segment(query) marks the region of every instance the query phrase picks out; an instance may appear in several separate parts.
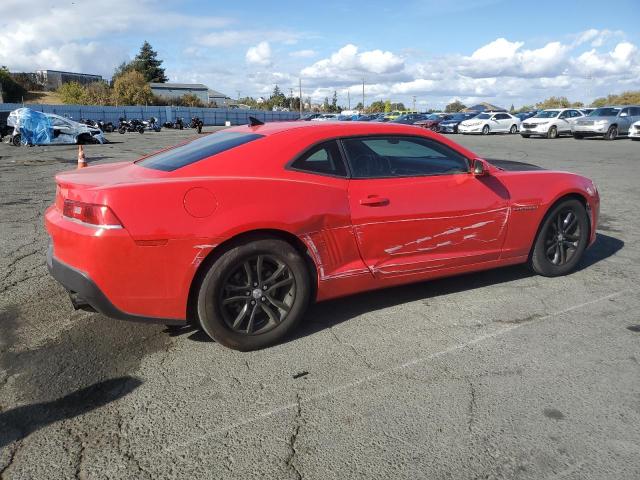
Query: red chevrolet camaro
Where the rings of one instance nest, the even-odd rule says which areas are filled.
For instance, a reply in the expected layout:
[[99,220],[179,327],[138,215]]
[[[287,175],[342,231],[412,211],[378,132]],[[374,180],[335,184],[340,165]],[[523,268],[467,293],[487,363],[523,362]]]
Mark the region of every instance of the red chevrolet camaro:
[[295,122],[261,124],[230,128],[133,161],[100,165],[57,175],[56,201],[46,212],[46,226],[51,238],[48,259],[49,272],[68,290],[76,307],[87,307],[114,318],[177,324],[193,321],[218,342],[235,349],[251,350],[275,343],[301,320],[309,303],[385,287],[526,262],[538,275],[553,276],[569,273],[595,238],[600,198],[593,182],[581,176],[502,161],[489,161],[439,135],[417,127],[387,123],[323,123]]

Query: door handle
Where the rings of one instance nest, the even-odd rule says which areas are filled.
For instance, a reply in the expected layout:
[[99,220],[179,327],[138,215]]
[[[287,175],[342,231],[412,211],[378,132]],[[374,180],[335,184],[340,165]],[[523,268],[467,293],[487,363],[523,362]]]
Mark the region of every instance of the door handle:
[[370,207],[379,206],[387,206],[390,202],[388,198],[381,197],[376,195],[369,195],[368,197],[360,200],[360,205],[365,206],[372,206]]

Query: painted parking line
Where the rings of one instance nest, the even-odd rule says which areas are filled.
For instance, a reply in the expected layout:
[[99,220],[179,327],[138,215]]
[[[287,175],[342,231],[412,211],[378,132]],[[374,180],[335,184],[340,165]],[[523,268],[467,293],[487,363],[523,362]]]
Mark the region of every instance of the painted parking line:
[[625,289],[611,294],[569,307],[565,309],[542,316],[531,322],[516,324],[499,330],[495,332],[482,335],[468,341],[456,344],[450,347],[423,357],[414,358],[404,363],[379,371],[344,384],[333,387],[305,397],[300,396],[298,401],[285,404],[278,407],[193,438],[188,441],[167,446],[155,455],[166,455],[170,453],[176,453],[192,445],[208,438],[217,436],[280,414],[287,411],[297,409],[300,405],[337,394],[354,388],[398,371],[409,368],[440,357],[457,352],[491,339],[499,337],[527,325],[539,323],[583,308],[588,306],[618,297],[629,291]]

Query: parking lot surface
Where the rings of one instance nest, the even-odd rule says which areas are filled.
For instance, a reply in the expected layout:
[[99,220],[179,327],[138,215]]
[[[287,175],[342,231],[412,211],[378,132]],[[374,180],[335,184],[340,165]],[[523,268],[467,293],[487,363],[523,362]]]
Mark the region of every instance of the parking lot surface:
[[[293,479],[395,478],[461,479],[484,478],[527,479],[640,479],[640,213],[640,144],[629,140],[522,139],[519,135],[451,136],[485,158],[516,160],[587,175],[596,181],[603,201],[597,243],[588,251],[577,272],[562,278],[541,278],[518,266],[359,295],[313,306],[295,335],[279,346],[245,354],[220,347],[198,331],[122,322],[73,309],[64,290],[48,274],[44,263],[47,241],[42,214],[54,197],[54,173],[75,167],[77,149],[69,146],[20,148],[0,145],[0,479],[264,478]],[[195,135],[193,130],[107,136],[114,143],[86,147],[88,164],[131,159]]]

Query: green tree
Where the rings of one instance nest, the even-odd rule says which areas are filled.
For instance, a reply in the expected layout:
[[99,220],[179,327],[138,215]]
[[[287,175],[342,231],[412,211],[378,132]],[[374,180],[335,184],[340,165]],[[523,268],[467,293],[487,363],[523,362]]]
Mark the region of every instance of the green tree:
[[455,100],[449,104],[445,107],[444,106],[444,111],[448,113],[453,113],[458,112],[467,108],[467,106],[459,100]]
[[175,104],[180,106],[197,107],[203,107],[205,106],[198,96],[192,93],[188,93],[183,95],[179,98],[175,100]]
[[84,95],[83,99],[86,104],[95,105],[113,105],[113,91],[106,82],[93,82],[84,87]]
[[118,103],[122,105],[144,105],[149,103],[153,103],[154,97],[150,88],[143,74],[134,70],[123,74],[116,79],[113,86],[114,96]]
[[86,104],[86,92],[84,87],[80,83],[76,82],[69,82],[61,85],[57,90],[58,95],[60,96],[61,100],[64,104]]
[[385,111],[385,102],[381,101],[373,101],[367,109],[368,113],[381,113]]
[[536,104],[536,108],[540,109],[559,108],[568,108],[571,106],[571,102],[565,97],[557,97],[553,96]]
[[337,91],[334,91],[334,92],[331,103],[330,110],[332,112],[337,113],[341,111],[337,104]]
[[157,58],[157,53],[147,41],[144,41],[139,52],[131,62],[123,62],[115,69],[112,81],[114,85],[117,78],[125,74],[135,70],[141,73],[147,82],[166,83],[168,79],[165,74],[165,69],[161,67],[163,61]]
[[392,111],[391,104],[390,100],[386,100],[384,103],[384,112],[387,113],[391,112]]
[[17,103],[22,101],[27,92],[24,87],[18,84],[12,77],[6,66],[0,66],[0,89],[2,92],[4,102],[11,103]]
[[363,106],[362,102],[358,102],[356,106],[355,105],[355,110],[357,110],[361,112],[364,110],[364,106]]
[[268,101],[268,110],[275,106],[279,107],[283,107],[287,104],[287,99],[286,97],[277,84],[276,84],[272,93]]
[[324,112],[329,112],[330,110],[330,106],[328,97],[325,97],[324,101],[321,107],[321,110]]
[[512,104],[509,111],[511,112],[509,113],[513,113],[511,114],[515,113],[515,108],[514,104]]

